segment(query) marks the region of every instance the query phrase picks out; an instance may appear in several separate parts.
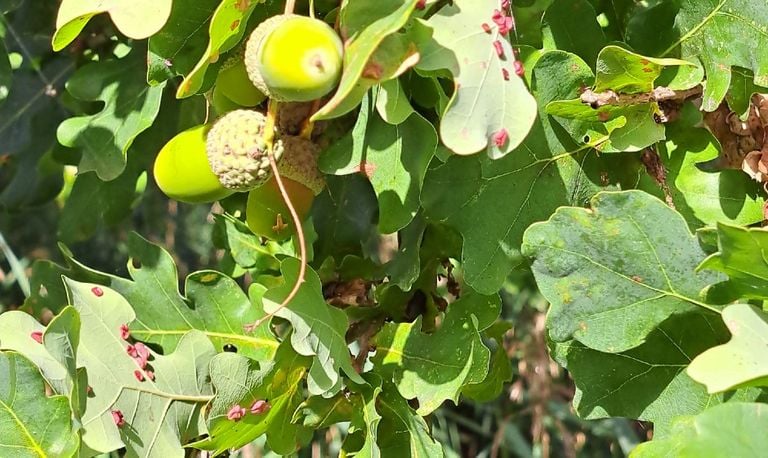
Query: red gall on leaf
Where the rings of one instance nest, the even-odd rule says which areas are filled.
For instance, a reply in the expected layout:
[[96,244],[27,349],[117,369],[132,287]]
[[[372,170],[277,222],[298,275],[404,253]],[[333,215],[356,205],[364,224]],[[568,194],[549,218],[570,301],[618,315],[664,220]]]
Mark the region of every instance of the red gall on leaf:
[[515,72],[519,77],[523,77],[525,75],[525,71],[524,66],[522,62],[518,60],[513,63]]
[[232,421],[238,421],[245,416],[246,412],[245,408],[241,407],[238,405],[234,405],[229,411],[227,414],[227,418]]
[[140,357],[143,359],[148,360],[150,355],[149,350],[143,343],[139,342],[135,344],[135,348],[138,355]]
[[487,23],[483,23],[481,26],[484,32],[487,33],[491,33],[491,28],[489,24]]
[[493,42],[493,45],[495,49],[497,54],[500,58],[504,58],[504,52],[501,41],[497,40]]
[[142,370],[135,370],[134,373],[135,378],[139,381],[142,382],[145,380],[144,374],[140,371]]
[[130,344],[126,347],[126,353],[127,351],[128,355],[134,358],[138,358],[138,354],[135,346]]
[[507,35],[510,31],[514,29],[515,26],[513,18],[509,16],[508,16],[504,18],[504,20],[503,24],[499,25],[499,29],[501,34],[503,35]]
[[504,128],[502,128],[502,129],[493,134],[492,138],[495,145],[500,148],[504,146],[507,142],[508,138],[508,131]]
[[504,80],[508,81],[510,79],[510,75],[508,70],[506,68],[502,68],[502,72]]
[[97,297],[99,297],[103,296],[104,292],[103,291],[100,287],[93,287],[91,290],[93,294]]
[[267,400],[256,400],[252,405],[250,409],[251,414],[257,415],[262,414],[268,412],[271,406]]
[[155,375],[154,372],[150,370],[146,370],[145,372],[146,378],[152,381],[156,380],[155,379]]
[[426,4],[426,0],[420,0],[416,3],[415,7],[417,10],[421,10],[425,9]]
[[43,333],[39,331],[35,331],[37,332],[32,332],[29,336],[39,344],[42,344],[42,337]]
[[504,21],[505,14],[501,11],[497,9],[495,9],[493,13],[492,18],[493,22],[497,24],[498,25],[502,25]]
[[121,411],[119,410],[113,410],[115,411],[111,411],[112,416],[115,423],[117,427],[121,427],[125,425],[125,422],[124,417]]
[[122,324],[119,329],[120,329],[120,335],[123,340],[128,340],[130,336],[130,332],[127,324]]
[[136,363],[140,368],[145,369],[147,365],[147,360],[144,359],[140,357],[135,357],[134,359]]
[[510,0],[502,0],[501,5],[502,9],[509,9],[511,4]]

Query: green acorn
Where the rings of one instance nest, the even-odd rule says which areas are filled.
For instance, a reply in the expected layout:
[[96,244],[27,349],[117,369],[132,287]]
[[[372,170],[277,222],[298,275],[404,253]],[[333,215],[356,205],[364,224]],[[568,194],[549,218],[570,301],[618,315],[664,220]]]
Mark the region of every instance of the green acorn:
[[[271,175],[271,171],[264,134],[266,119],[262,113],[250,110],[236,110],[228,113],[216,121],[208,134],[206,146],[207,155],[211,168],[223,186],[229,189],[237,191],[246,191],[256,188],[268,180]],[[275,159],[278,160],[282,155],[282,145],[277,141],[274,148]]]
[[338,83],[342,68],[343,45],[338,35],[327,23],[317,19],[291,14],[271,17],[259,25],[250,36],[246,45],[245,64],[250,79],[259,90],[274,100],[297,102],[315,100],[329,93]]

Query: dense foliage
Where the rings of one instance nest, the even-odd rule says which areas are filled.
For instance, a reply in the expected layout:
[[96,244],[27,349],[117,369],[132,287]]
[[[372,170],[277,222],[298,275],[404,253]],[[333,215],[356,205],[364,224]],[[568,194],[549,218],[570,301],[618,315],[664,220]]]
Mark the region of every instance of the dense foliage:
[[768,297],[768,206],[768,2],[745,0],[293,0],[0,0],[0,352],[0,456],[210,456],[254,449],[281,455],[322,453],[364,457],[513,456],[752,457],[765,451],[768,317],[763,306]]

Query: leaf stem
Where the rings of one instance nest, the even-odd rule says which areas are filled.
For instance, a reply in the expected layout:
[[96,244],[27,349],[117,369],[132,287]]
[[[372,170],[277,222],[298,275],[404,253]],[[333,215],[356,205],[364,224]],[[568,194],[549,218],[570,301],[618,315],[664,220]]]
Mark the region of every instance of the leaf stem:
[[301,220],[291,200],[283,181],[274,156],[273,145],[274,147],[274,129],[278,112],[279,103],[270,99],[268,107],[267,119],[265,125],[265,140],[267,144],[269,161],[274,176],[282,197],[290,213],[295,227],[299,245],[300,255],[300,268],[298,276],[290,293],[275,310],[254,322],[245,326],[246,332],[251,332],[273,316],[292,301],[298,293],[301,286],[305,279],[307,263],[307,252],[305,236]]
[[124,386],[123,389],[152,395],[169,399],[185,402],[205,403],[210,401],[215,397],[211,395],[203,396],[198,396],[184,395],[154,390],[132,386]]
[[295,0],[286,0],[286,2],[284,12],[285,15],[291,14],[294,12],[295,4]]

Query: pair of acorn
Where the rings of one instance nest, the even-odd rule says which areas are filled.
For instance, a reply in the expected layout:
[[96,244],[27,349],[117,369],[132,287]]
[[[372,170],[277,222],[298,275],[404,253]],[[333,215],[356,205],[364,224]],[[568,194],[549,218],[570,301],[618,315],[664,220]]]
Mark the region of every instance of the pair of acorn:
[[[201,125],[178,134],[165,145],[157,156],[154,167],[155,180],[162,191],[172,199],[189,203],[207,203],[222,199],[236,192],[249,192],[246,214],[247,224],[255,234],[274,238],[283,238],[291,233],[281,229],[281,221],[290,222],[290,217],[271,170],[265,138],[266,116],[260,112],[238,106],[210,125]],[[306,102],[318,99],[329,93],[338,83],[342,67],[343,46],[336,32],[322,20],[291,14],[272,17],[261,23],[248,38],[242,66],[247,74],[247,87],[231,87],[244,84],[236,76],[237,69],[221,69],[213,99],[218,89],[230,105],[254,106],[260,103],[259,93],[278,102]],[[275,139],[272,151],[290,198],[300,216],[306,215],[314,198],[325,187],[324,179],[317,169],[318,147],[309,139],[300,136],[280,135]],[[226,95],[238,93],[242,96],[229,99]]]

